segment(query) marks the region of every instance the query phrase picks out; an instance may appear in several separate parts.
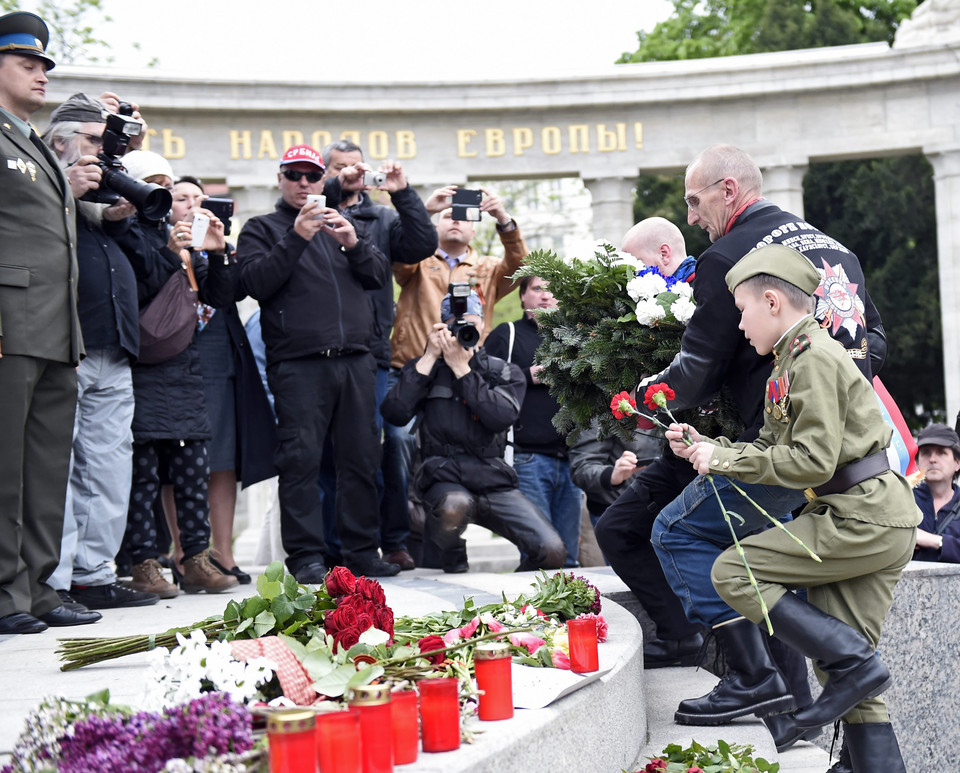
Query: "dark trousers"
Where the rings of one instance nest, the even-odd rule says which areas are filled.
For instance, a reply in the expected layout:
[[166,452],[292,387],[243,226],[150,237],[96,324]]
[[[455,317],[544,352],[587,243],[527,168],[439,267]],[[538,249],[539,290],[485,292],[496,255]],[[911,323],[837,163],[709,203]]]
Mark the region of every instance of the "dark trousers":
[[636,596],[657,627],[658,636],[663,639],[677,640],[692,635],[700,629],[687,621],[682,605],[668,583],[650,540],[653,523],[661,509],[673,500],[696,475],[689,461],[668,456],[658,458],[638,473],[629,487],[601,516],[595,527],[596,538],[608,563]]
[[375,417],[375,362],[371,354],[363,353],[330,358],[308,357],[274,363],[268,369],[269,387],[274,396],[278,423],[278,446],[275,462],[279,474],[278,491],[281,514],[281,536],[289,570],[295,572],[310,562],[326,559],[320,487],[318,483],[324,439],[330,435],[337,477],[337,526],[345,563],[362,562],[377,555],[378,503],[376,475],[380,460],[380,446]]
[[560,536],[546,517],[518,488],[496,490],[477,494],[456,483],[440,482],[430,486],[422,496],[427,509],[423,540],[438,553],[443,568],[449,569],[467,560],[465,542],[461,536],[469,521],[474,522],[509,540],[519,548],[524,558],[517,571],[529,571],[537,569],[554,569],[562,567],[566,556],[566,549]]
[[157,509],[162,514],[162,505],[159,505],[161,485],[169,481],[173,487],[181,545],[185,559],[204,551],[209,546],[210,536],[208,491],[209,471],[208,453],[205,440],[180,440],[163,439],[133,444],[133,472],[127,524],[122,547],[132,564],[138,564],[148,559],[155,559],[169,548],[169,541],[162,546],[158,544]]
[[0,530],[0,617],[19,612],[42,615],[61,605],[58,596],[46,582],[58,566],[77,396],[77,375],[74,365],[25,356],[5,355],[0,360]]

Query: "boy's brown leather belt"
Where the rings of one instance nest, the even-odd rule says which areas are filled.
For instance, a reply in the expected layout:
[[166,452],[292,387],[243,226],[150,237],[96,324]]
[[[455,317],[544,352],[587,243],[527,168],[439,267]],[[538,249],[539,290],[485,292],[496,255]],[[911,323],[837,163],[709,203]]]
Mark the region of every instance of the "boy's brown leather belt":
[[884,449],[847,465],[836,471],[833,477],[823,485],[813,489],[814,493],[819,497],[840,493],[870,478],[878,475],[890,469],[889,461],[886,450]]

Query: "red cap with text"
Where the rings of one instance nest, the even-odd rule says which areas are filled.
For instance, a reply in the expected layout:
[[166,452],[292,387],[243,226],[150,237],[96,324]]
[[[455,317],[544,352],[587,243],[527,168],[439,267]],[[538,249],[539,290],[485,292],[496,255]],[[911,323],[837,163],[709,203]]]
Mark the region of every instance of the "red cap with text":
[[320,154],[313,148],[304,144],[293,146],[286,150],[281,161],[281,166],[301,162],[313,164],[321,170],[325,169]]

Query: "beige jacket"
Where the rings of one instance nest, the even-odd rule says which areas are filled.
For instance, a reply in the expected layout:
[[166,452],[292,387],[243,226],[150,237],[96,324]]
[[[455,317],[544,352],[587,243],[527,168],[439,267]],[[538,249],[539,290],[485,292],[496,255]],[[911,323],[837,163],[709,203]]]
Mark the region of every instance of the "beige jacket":
[[400,368],[409,360],[423,354],[432,325],[440,321],[440,304],[451,282],[474,282],[484,301],[485,334],[493,328],[494,304],[511,291],[517,284],[510,277],[518,270],[528,252],[519,228],[506,232],[498,232],[504,248],[504,257],[479,256],[472,246],[465,257],[452,271],[445,260],[437,254],[414,264],[393,263],[394,278],[402,289],[398,298],[393,335],[391,339],[392,355],[391,366]]

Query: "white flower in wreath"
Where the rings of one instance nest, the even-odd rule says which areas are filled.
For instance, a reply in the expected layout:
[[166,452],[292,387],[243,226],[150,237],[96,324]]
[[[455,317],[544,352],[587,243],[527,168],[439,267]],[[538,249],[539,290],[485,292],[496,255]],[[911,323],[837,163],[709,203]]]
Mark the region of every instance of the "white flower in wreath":
[[665,309],[654,300],[650,299],[644,299],[639,302],[636,308],[637,321],[642,325],[649,326],[653,325],[658,320],[663,319],[666,315]]
[[696,306],[690,298],[682,297],[674,301],[670,307],[670,311],[679,323],[686,325],[694,313]]
[[636,302],[654,299],[661,293],[667,290],[667,284],[665,279],[659,274],[652,273],[632,278],[628,283],[626,289],[631,298]]
[[682,298],[692,298],[692,285],[688,282],[677,282],[672,286],[671,291],[675,293]]

